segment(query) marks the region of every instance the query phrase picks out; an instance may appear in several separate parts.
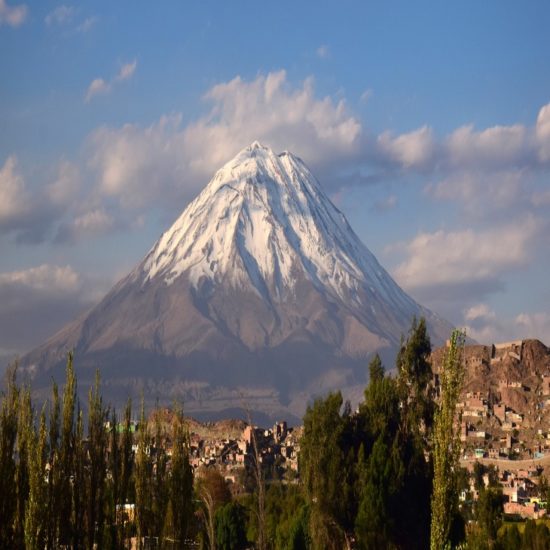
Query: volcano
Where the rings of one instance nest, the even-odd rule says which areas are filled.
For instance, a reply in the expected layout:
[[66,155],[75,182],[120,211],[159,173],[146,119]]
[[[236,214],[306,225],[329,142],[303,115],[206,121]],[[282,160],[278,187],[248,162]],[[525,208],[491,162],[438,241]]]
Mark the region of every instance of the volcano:
[[245,406],[273,417],[300,417],[311,397],[338,387],[353,398],[365,386],[368,360],[376,351],[388,360],[394,357],[402,335],[408,331],[413,317],[425,317],[433,344],[442,344],[451,328],[448,323],[414,301],[395,282],[357,236],[302,160],[288,152],[278,154],[257,142],[244,149],[216,173],[211,181],[156,243],[141,262],[109,292],[98,305],[21,360],[37,389],[48,387],[52,378],[62,378],[67,350],[73,350],[80,387],[87,387],[99,367],[105,395],[116,402],[129,394],[167,402],[182,400],[188,413],[204,417],[227,416],[231,410]]

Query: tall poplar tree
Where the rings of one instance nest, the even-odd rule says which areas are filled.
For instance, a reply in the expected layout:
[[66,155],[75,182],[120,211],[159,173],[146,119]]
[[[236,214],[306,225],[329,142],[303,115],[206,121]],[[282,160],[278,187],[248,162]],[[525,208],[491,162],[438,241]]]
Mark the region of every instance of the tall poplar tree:
[[88,494],[86,481],[87,477],[87,457],[84,439],[84,426],[83,413],[80,406],[80,402],[77,403],[76,417],[75,440],[72,460],[74,476],[73,505],[74,531],[73,548],[80,548],[84,546],[85,536],[85,519]]
[[73,491],[72,478],[74,482],[74,451],[75,435],[74,431],[76,395],[76,379],[73,364],[73,355],[70,351],[67,358],[66,377],[63,395],[63,406],[60,447],[57,473],[59,482],[58,489],[59,498],[57,502],[59,513],[57,519],[57,544],[70,544],[73,539],[73,517],[72,513]]
[[171,470],[169,482],[169,490],[173,521],[173,536],[179,546],[183,546],[183,542],[188,536],[193,515],[193,474],[189,459],[189,438],[187,434],[181,409],[176,409],[173,425],[173,440]]
[[110,427],[108,451],[109,461],[108,459],[109,482],[107,490],[108,497],[106,502],[107,508],[107,514],[106,518],[108,523],[109,539],[106,543],[111,548],[115,549],[119,547],[120,531],[117,521],[117,506],[120,501],[120,485],[121,471],[120,440],[118,428],[118,418],[115,410],[113,408],[110,418]]
[[107,418],[107,412],[103,405],[99,387],[100,383],[99,371],[96,371],[95,385],[89,392],[88,432],[89,450],[89,463],[87,505],[87,543],[91,550],[96,544],[98,548],[102,548],[104,519],[104,505],[106,466],[107,435],[105,425]]
[[16,505],[14,521],[14,533],[13,548],[24,548],[24,537],[25,515],[26,502],[29,494],[29,464],[28,453],[29,445],[28,440],[33,434],[34,412],[33,412],[29,387],[25,387],[20,394],[18,430],[17,439],[17,457],[15,483],[16,483]]
[[147,422],[145,418],[144,402],[142,397],[141,411],[139,425],[138,446],[135,461],[135,491],[136,495],[135,510],[138,546],[141,550],[143,546],[144,537],[149,536],[151,521],[151,501],[152,497],[151,484],[152,467],[150,453],[150,448],[151,442]]
[[[121,469],[120,492],[120,505],[124,506],[127,502],[130,493],[133,467],[134,462],[132,448],[133,439],[131,415],[132,415],[132,402],[129,397],[124,412],[124,429],[122,437],[121,450]],[[126,536],[126,525],[123,521],[121,537],[123,542]]]
[[24,533],[25,545],[26,550],[40,550],[44,548],[46,540],[47,509],[44,505],[47,500],[47,488],[45,480],[45,468],[47,456],[47,432],[44,408],[41,414],[38,434],[36,433],[32,424],[29,427],[29,433],[26,439],[28,448],[29,466],[29,495],[26,503]]
[[59,508],[58,504],[61,473],[59,470],[60,450],[59,446],[60,430],[60,406],[58,386],[54,380],[52,388],[52,399],[50,403],[49,414],[49,430],[48,453],[48,479],[46,501],[47,516],[46,535],[46,544],[47,548],[53,548],[56,540],[56,530],[58,523]]
[[439,375],[440,383],[440,400],[435,412],[433,434],[433,463],[434,467],[433,490],[431,504],[432,515],[430,545],[431,550],[440,550],[451,547],[449,538],[453,519],[458,510],[458,491],[457,486],[460,446],[459,433],[460,419],[456,420],[456,407],[464,379],[463,351],[465,340],[464,334],[458,330],[454,330],[451,337]]
[[152,472],[153,474],[151,486],[152,491],[151,514],[151,529],[154,534],[162,539],[162,534],[166,517],[165,518],[169,495],[167,488],[167,465],[168,459],[165,448],[165,443],[166,439],[162,423],[162,412],[157,403],[155,414],[155,429],[153,441],[154,462]]
[[14,453],[17,438],[18,418],[18,410],[20,391],[16,381],[17,371],[17,365],[9,366],[6,376],[6,392],[2,398],[0,417],[0,548],[11,548],[13,541],[13,524],[16,500],[15,479],[16,465]]

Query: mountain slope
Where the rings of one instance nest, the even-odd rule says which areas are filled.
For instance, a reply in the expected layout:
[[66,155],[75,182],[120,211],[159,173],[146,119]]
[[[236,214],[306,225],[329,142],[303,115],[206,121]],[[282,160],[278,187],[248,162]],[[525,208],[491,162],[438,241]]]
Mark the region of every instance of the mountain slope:
[[414,316],[425,316],[434,341],[442,343],[451,327],[404,293],[355,234],[341,212],[334,206],[303,162],[289,152],[278,154],[255,142],[220,169],[204,190],[161,237],[139,265],[110,291],[98,306],[23,359],[35,377],[37,385],[61,368],[64,351],[74,347],[77,365],[85,379],[91,378],[91,371],[100,365],[108,389],[117,395],[143,386],[163,398],[184,397],[188,408],[213,410],[240,405],[244,394],[252,406],[276,415],[289,409],[300,415],[309,396],[326,388],[363,386],[367,356],[376,351],[391,356]]

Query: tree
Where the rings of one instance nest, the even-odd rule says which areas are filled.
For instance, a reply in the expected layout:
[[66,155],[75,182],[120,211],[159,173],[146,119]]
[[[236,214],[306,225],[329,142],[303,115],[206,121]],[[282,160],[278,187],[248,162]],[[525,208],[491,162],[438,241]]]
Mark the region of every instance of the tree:
[[[534,520],[528,520],[525,524],[523,539],[521,546],[521,550],[547,550],[550,546],[550,533],[547,526],[543,523],[538,523]],[[519,546],[515,548],[520,548]]]
[[428,392],[432,377],[432,372],[429,360],[431,352],[431,344],[428,334],[425,318],[418,320],[414,317],[409,332],[408,338],[402,342],[396,361],[400,389],[403,401],[402,405],[410,427],[414,431],[420,427],[427,433],[431,427],[433,415],[432,399]]
[[379,380],[384,378],[385,370],[382,363],[381,358],[377,352],[369,364],[369,380],[373,381],[374,380]]
[[181,409],[176,409],[173,425],[173,432],[172,436],[173,444],[171,470],[169,481],[169,493],[170,505],[174,519],[174,524],[173,535],[176,541],[181,545],[188,535],[192,518],[193,510],[193,474],[189,459],[189,438],[185,428],[183,413]]
[[301,441],[300,468],[306,495],[311,504],[310,515],[310,531],[314,548],[342,548],[346,540],[346,531],[352,528],[354,514],[350,509],[348,499],[350,486],[347,482],[348,465],[346,463],[346,452],[342,444],[342,438],[345,431],[345,420],[340,414],[343,400],[341,394],[339,392],[330,394],[324,399],[319,398],[308,408],[304,417],[304,434]]
[[545,523],[537,523],[536,528],[536,550],[546,550],[550,548],[550,531]]
[[[124,506],[127,502],[131,487],[131,483],[134,459],[133,461],[132,445],[133,441],[131,418],[132,412],[132,402],[129,397],[124,412],[124,425],[121,448],[121,472],[119,505]],[[121,539],[124,540],[126,533],[126,525],[123,520]]]
[[521,546],[522,550],[535,550],[537,546],[537,539],[536,524],[535,520],[527,520],[525,523],[525,528],[524,528],[522,545]]
[[430,544],[431,550],[440,550],[450,545],[449,536],[454,516],[458,513],[458,499],[457,476],[459,463],[460,441],[455,416],[456,406],[462,386],[464,375],[464,367],[462,362],[464,341],[465,337],[462,332],[456,330],[451,335],[450,342],[440,373],[440,386],[441,390],[440,405],[436,408],[433,435],[433,454],[434,472],[433,489],[431,505],[432,515]]
[[288,542],[283,548],[286,550],[308,550],[311,546],[311,538],[309,532],[309,509],[307,506],[303,506],[295,516],[288,532]]
[[107,418],[107,413],[100,394],[100,382],[99,371],[96,371],[95,383],[89,392],[88,418],[89,462],[89,469],[87,489],[87,543],[91,550],[96,544],[100,549],[103,545],[104,505],[105,488],[107,435],[105,425]]
[[238,550],[246,548],[247,544],[246,534],[244,527],[246,520],[244,508],[236,502],[229,502],[216,511],[215,520],[216,545],[219,550]]
[[502,550],[517,550],[521,548],[522,537],[516,525],[511,525],[504,529],[499,541],[501,546]]
[[410,423],[410,418],[403,405],[404,399],[402,381],[384,375],[377,368],[382,376],[372,376],[365,391],[365,400],[356,416],[356,444],[359,448],[356,460],[356,477],[354,484],[358,507],[355,522],[355,529],[358,541],[365,548],[390,546],[400,548],[426,548],[429,535],[429,503],[431,491],[431,473],[424,454],[424,443],[418,423]]
[[16,465],[15,483],[16,485],[16,502],[14,522],[14,533],[13,548],[24,548],[25,509],[29,493],[29,459],[28,455],[29,447],[29,439],[34,436],[34,412],[32,406],[29,386],[25,387],[22,391],[20,395],[17,444],[17,451],[18,459]]
[[108,469],[110,480],[106,489],[108,496],[107,501],[108,541],[106,541],[111,548],[115,549],[119,547],[119,543],[120,535],[117,522],[117,506],[120,501],[120,482],[122,465],[121,464],[120,447],[118,425],[118,419],[116,410],[112,409],[109,424],[110,428],[108,450]]
[[488,542],[492,548],[497,539],[497,533],[502,521],[503,505],[503,498],[501,489],[492,488],[488,487],[481,490],[479,493],[476,509],[476,518],[480,529],[484,537]]
[[151,524],[151,507],[152,493],[150,480],[152,475],[152,465],[150,453],[151,442],[147,423],[145,417],[143,397],[142,398],[141,411],[139,425],[139,429],[138,446],[135,461],[135,487],[136,499],[135,506],[138,547],[142,549],[144,537],[148,536]]
[[40,416],[39,431],[37,435],[32,425],[27,438],[29,465],[29,495],[26,503],[24,531],[25,547],[28,550],[44,549],[46,537],[46,517],[44,506],[47,494],[47,487],[44,479],[47,454],[47,434],[44,408]]
[[[385,434],[381,433],[375,442],[369,457],[365,462],[364,473],[360,480],[362,488],[358,512],[355,523],[355,531],[358,539],[363,548],[383,548],[389,545],[391,538],[391,532],[394,527],[391,515],[390,500],[395,490],[393,475],[393,470],[390,457],[391,452],[387,444]],[[359,461],[364,461],[363,448],[361,448]]]
[[75,435],[74,431],[76,395],[76,378],[73,365],[73,355],[70,351],[67,358],[66,377],[63,398],[63,406],[59,455],[55,472],[57,477],[54,483],[58,490],[57,504],[58,508],[57,521],[57,543],[67,545],[72,541],[75,533],[72,518],[73,489],[75,486],[71,484],[71,479],[74,479],[74,453]]
[[59,508],[58,503],[59,495],[59,485],[61,481],[61,477],[58,473],[60,454],[60,406],[59,393],[57,383],[53,380],[52,389],[52,399],[50,403],[49,414],[49,437],[48,460],[49,468],[48,472],[47,497],[47,511],[46,544],[47,548],[53,548],[56,543]]
[[214,550],[216,546],[215,521],[215,514],[219,507],[231,501],[231,495],[224,479],[218,471],[212,468],[204,468],[199,474],[197,486],[197,494],[202,504],[200,512],[204,521],[210,550]]
[[0,417],[0,548],[10,548],[13,544],[13,524],[16,499],[15,482],[16,464],[14,455],[18,426],[18,411],[20,392],[16,379],[17,375],[17,364],[8,368],[6,375],[6,392],[2,398]]
[[485,466],[478,461],[476,461],[473,467],[473,471],[474,485],[475,489],[479,491],[484,488],[483,476],[485,472]]
[[84,428],[83,415],[79,401],[76,408],[76,423],[74,443],[72,458],[72,470],[74,477],[73,505],[74,531],[73,543],[74,548],[79,548],[84,546],[85,532],[85,520],[88,496],[87,479],[88,475],[87,460],[87,454],[84,442]]
[[154,434],[152,451],[154,452],[153,473],[151,484],[152,493],[151,512],[152,532],[158,536],[162,537],[169,495],[167,479],[167,457],[164,443],[166,439],[162,425],[162,411],[158,408],[158,401],[154,417],[155,432]]

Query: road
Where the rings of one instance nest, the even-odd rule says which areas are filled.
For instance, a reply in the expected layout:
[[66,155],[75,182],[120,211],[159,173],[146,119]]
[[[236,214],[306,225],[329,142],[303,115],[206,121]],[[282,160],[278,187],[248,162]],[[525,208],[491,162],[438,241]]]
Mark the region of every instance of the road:
[[460,459],[460,465],[469,469],[472,469],[474,463],[477,461],[483,464],[491,464],[495,465],[501,469],[527,469],[536,466],[542,466],[545,470],[545,474],[549,468],[550,470],[550,454],[541,458],[537,458],[517,460],[482,458]]

